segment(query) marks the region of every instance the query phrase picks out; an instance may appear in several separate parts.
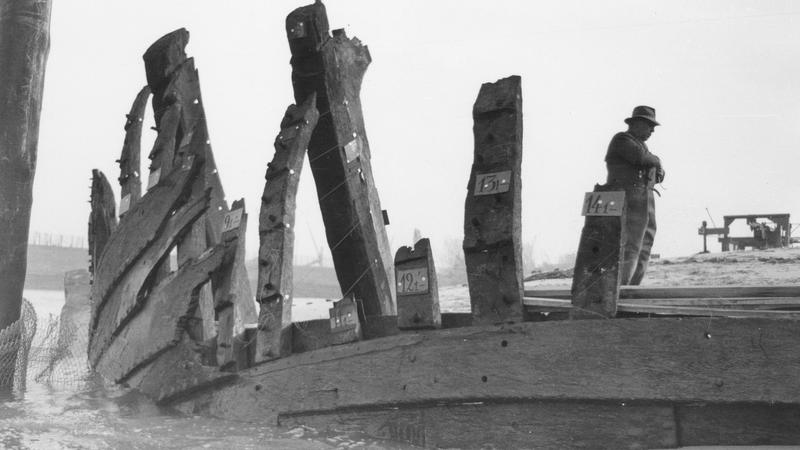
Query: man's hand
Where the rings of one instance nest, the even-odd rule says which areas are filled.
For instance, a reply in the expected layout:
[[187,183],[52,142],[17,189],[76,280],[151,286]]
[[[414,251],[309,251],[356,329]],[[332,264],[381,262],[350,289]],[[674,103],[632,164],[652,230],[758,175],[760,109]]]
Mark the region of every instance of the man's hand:
[[656,171],[656,182],[657,184],[662,182],[664,179],[665,175],[665,171],[660,167],[658,167]]

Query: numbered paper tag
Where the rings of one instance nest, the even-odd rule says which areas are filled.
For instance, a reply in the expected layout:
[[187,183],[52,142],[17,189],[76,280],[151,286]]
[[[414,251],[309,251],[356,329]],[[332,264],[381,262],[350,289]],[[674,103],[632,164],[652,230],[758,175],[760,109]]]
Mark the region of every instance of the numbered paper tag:
[[477,173],[476,178],[474,194],[476,196],[503,193],[509,191],[511,178],[511,171],[503,171],[501,172],[478,174]]
[[359,157],[361,153],[360,144],[360,140],[357,136],[347,144],[344,147],[347,164],[353,161]]
[[239,228],[242,218],[242,209],[241,208],[228,212],[224,217],[223,222],[222,233],[229,231]]
[[427,267],[418,267],[420,268],[396,270],[397,282],[397,295],[414,295],[427,293],[429,289],[428,272]]
[[120,216],[127,212],[130,208],[131,198],[131,196],[132,195],[128,194],[123,197],[122,197],[119,208],[119,214]]
[[148,184],[147,189],[149,190],[150,189],[157,184],[160,179],[161,169],[162,168],[157,168],[157,169],[151,172],[150,173],[148,179]]
[[583,203],[582,212],[582,216],[621,216],[623,208],[625,196],[625,191],[610,191],[608,192],[587,192]]

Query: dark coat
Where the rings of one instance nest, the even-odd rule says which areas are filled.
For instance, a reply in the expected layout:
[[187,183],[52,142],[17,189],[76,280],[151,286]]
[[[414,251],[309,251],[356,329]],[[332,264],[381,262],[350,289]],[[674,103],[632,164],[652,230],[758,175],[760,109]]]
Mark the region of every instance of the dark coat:
[[645,186],[652,187],[658,180],[656,174],[661,171],[663,177],[660,159],[650,152],[646,144],[627,132],[619,132],[614,136],[609,144],[605,159],[608,171],[607,184],[622,187]]

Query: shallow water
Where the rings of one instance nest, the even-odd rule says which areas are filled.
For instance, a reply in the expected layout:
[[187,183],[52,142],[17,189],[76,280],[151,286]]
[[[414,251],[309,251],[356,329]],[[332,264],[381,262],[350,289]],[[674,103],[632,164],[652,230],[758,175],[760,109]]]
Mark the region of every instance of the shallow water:
[[[268,448],[285,449],[350,448],[398,449],[410,447],[399,443],[369,439],[354,434],[338,435],[322,434],[310,428],[283,429],[269,424],[255,425],[213,418],[183,415],[172,410],[159,407],[143,395],[115,386],[108,386],[96,377],[85,372],[38,383],[34,378],[37,370],[29,370],[26,387],[15,392],[0,392],[0,448],[43,449],[113,449],[186,448],[195,449],[212,448],[243,449]],[[63,293],[56,291],[26,291],[25,296],[34,306],[37,311],[39,330],[46,328],[46,323],[58,314],[64,301]],[[323,299],[297,299],[299,321],[316,318],[330,307]]]

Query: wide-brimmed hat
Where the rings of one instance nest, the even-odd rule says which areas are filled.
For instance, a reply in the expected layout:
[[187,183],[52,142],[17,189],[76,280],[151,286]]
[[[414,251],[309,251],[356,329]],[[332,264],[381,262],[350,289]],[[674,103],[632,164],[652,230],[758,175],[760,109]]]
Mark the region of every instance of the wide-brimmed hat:
[[641,105],[643,106],[636,106],[633,110],[631,117],[625,119],[624,122],[630,124],[631,120],[636,119],[642,119],[652,123],[655,127],[661,124],[655,120],[655,109],[651,107]]

